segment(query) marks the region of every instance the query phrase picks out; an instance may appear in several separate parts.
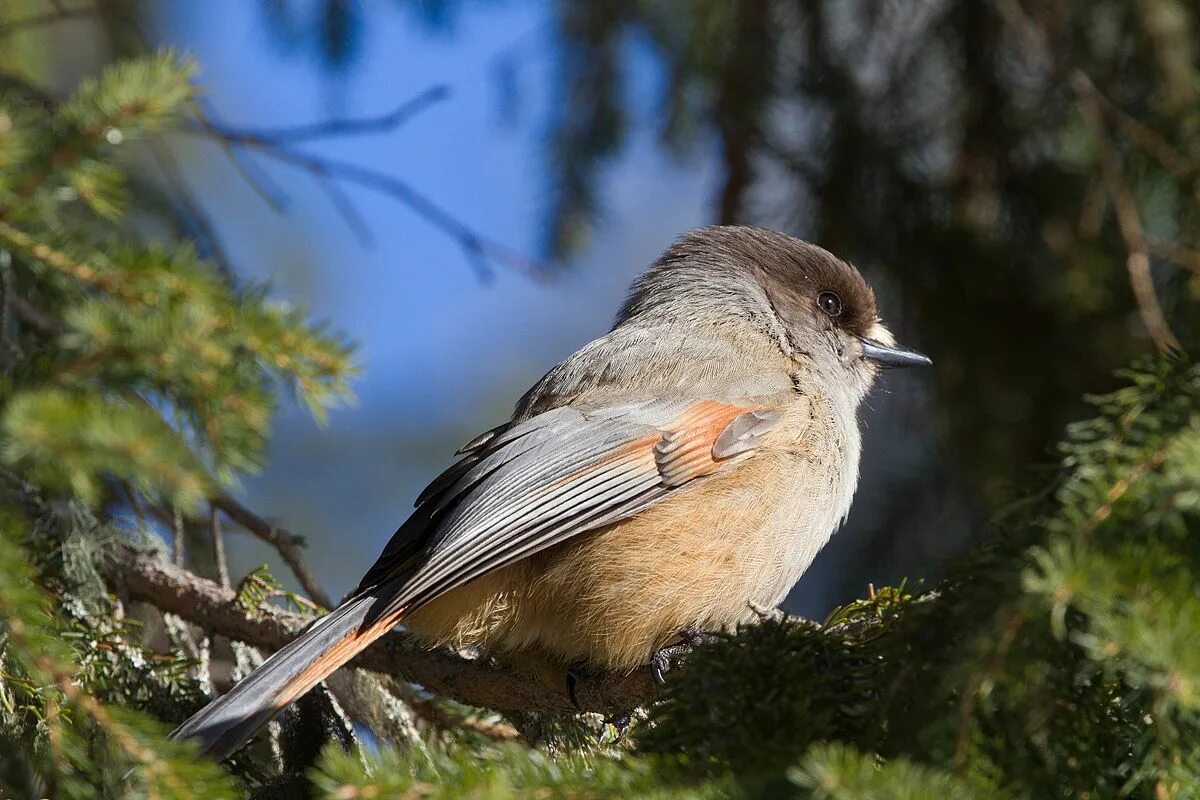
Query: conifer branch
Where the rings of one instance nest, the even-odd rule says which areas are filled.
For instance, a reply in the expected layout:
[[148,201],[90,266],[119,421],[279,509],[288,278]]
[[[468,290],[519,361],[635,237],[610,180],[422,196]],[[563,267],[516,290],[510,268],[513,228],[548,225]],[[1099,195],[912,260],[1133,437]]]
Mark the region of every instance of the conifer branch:
[[[628,673],[608,673],[580,677],[575,689],[580,708],[574,707],[564,687],[545,686],[481,660],[473,660],[442,651],[421,649],[404,633],[388,633],[351,662],[353,666],[410,680],[437,694],[468,704],[503,711],[533,711],[557,713],[577,713],[581,710],[610,714],[626,713],[653,698],[654,688],[647,667]],[[110,578],[122,587],[130,599],[146,602],[162,611],[176,614],[209,632],[271,651],[281,648],[306,628],[313,618],[267,605],[251,613],[238,603],[236,592],[169,564],[153,554],[122,544],[115,546],[106,567]]]

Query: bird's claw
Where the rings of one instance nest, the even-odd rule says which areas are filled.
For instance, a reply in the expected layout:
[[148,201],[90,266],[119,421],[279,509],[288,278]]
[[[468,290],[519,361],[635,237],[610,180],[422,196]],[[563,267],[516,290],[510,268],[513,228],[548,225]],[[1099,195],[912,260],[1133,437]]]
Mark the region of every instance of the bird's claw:
[[671,669],[673,659],[690,652],[695,645],[715,640],[718,636],[713,633],[696,629],[685,629],[678,632],[680,642],[664,647],[653,653],[650,659],[650,667],[651,675],[656,685],[662,686],[665,682],[667,672]]

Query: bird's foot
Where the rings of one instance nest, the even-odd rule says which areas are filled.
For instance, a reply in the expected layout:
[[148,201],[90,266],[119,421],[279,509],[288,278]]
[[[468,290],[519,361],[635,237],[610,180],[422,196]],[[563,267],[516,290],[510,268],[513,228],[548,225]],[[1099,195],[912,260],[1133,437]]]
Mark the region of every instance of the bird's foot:
[[712,641],[718,638],[718,634],[694,628],[686,628],[677,632],[680,642],[661,648],[652,654],[650,661],[650,667],[652,678],[658,686],[665,684],[666,674],[672,667],[673,660],[690,652],[696,644],[701,644]]

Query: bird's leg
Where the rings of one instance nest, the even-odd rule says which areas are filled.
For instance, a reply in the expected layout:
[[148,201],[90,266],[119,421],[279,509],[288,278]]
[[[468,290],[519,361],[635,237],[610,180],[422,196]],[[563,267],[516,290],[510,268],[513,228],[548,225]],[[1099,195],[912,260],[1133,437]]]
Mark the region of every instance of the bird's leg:
[[665,673],[671,669],[673,659],[690,652],[696,644],[715,640],[719,634],[693,627],[688,627],[677,632],[678,642],[659,649],[652,654],[650,660],[650,668],[652,677],[657,685],[662,686],[665,682]]
[[580,679],[586,676],[586,662],[582,661],[577,661],[568,666],[566,674],[566,686],[567,692],[572,704],[578,711],[583,712],[585,711],[580,704],[576,692],[577,683]]

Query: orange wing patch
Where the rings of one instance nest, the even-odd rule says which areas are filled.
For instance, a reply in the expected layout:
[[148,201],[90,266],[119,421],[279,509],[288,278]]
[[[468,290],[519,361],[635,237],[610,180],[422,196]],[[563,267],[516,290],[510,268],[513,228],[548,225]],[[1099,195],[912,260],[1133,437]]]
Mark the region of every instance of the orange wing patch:
[[571,484],[595,472],[615,468],[619,465],[644,467],[648,471],[657,470],[664,485],[674,487],[713,472],[739,454],[754,448],[754,442],[738,443],[731,448],[717,446],[722,434],[739,433],[739,424],[751,417],[751,426],[768,427],[779,417],[778,413],[757,405],[742,405],[706,400],[692,404],[675,419],[661,426],[661,432],[633,439],[611,450],[600,459],[553,482],[551,489]]
[[716,401],[702,401],[692,405],[667,427],[662,438],[654,447],[655,460],[664,483],[671,487],[715,471],[726,459],[715,458],[713,448],[718,438],[738,417],[757,411],[761,407],[723,403]]

